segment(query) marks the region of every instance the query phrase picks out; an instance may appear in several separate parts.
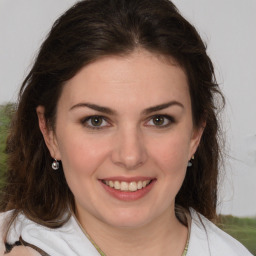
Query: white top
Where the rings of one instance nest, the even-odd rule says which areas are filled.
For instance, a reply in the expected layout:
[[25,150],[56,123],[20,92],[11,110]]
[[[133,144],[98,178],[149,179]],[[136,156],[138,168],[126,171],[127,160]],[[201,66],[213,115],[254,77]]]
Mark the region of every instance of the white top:
[[[19,240],[20,235],[24,241],[41,249],[51,256],[75,256],[80,255],[87,256],[99,256],[98,252],[84,234],[73,216],[69,221],[60,228],[52,229],[39,225],[27,219],[24,215],[20,214],[14,224],[11,228],[8,237],[8,243],[12,244]],[[207,219],[193,210],[193,209],[190,210],[192,219],[191,224],[191,230],[190,239],[187,256],[252,256],[245,247],[233,238],[221,230]],[[10,212],[0,214],[0,227],[3,227],[3,223],[10,213]],[[4,249],[3,243],[1,240],[0,251],[0,255],[3,255]],[[1,238],[3,231],[0,232]]]
[[220,229],[215,225],[203,216],[199,214],[192,209],[190,209],[192,219],[190,240],[188,250],[187,256],[246,256],[253,255],[240,243],[232,237]]

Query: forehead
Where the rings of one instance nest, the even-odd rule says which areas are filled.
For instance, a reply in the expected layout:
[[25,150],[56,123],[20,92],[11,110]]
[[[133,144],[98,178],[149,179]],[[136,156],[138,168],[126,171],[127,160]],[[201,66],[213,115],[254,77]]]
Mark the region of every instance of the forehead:
[[174,60],[142,50],[141,50],[125,56],[110,56],[102,58],[84,67],[71,79],[65,85],[60,99],[60,103],[69,103],[70,105],[85,101],[94,102],[100,102],[104,105],[119,104],[137,104],[141,101],[145,106],[146,102],[151,105],[157,104],[171,100],[190,101],[187,79],[185,72]]

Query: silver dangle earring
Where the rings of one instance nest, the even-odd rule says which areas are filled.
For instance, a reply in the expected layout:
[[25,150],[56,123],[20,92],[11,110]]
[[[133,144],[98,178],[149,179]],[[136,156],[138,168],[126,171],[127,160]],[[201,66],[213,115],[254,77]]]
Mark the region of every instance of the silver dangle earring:
[[192,156],[190,161],[189,161],[187,166],[190,167],[192,166],[192,164],[191,160],[195,160],[194,159],[194,155]]
[[55,158],[54,161],[52,163],[52,169],[54,170],[58,170],[59,168],[59,163]]

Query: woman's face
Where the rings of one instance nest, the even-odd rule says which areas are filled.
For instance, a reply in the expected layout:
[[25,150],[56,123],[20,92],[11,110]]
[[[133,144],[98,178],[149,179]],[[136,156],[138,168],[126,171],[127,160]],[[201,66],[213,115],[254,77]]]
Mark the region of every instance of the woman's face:
[[186,75],[183,70],[175,62],[145,51],[141,50],[124,57],[116,56],[106,57],[86,66],[81,70],[70,80],[65,85],[57,106],[56,131],[49,133],[48,146],[54,158],[61,160],[67,182],[74,196],[78,214],[80,218],[87,217],[96,219],[117,227],[135,227],[145,225],[174,210],[175,197],[181,187],[187,168],[187,164],[197,147],[202,131],[195,130],[192,122],[191,103]]

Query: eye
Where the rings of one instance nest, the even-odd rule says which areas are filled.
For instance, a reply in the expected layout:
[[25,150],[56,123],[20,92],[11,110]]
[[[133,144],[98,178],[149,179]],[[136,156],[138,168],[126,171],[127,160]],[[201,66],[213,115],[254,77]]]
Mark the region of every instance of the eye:
[[156,115],[152,117],[151,117],[149,121],[148,121],[146,125],[149,126],[154,126],[158,128],[164,128],[170,126],[173,122],[174,124],[174,118],[168,115]]
[[109,126],[109,124],[103,116],[89,116],[82,120],[82,124],[89,128],[94,129],[99,129],[103,128],[107,126]]

